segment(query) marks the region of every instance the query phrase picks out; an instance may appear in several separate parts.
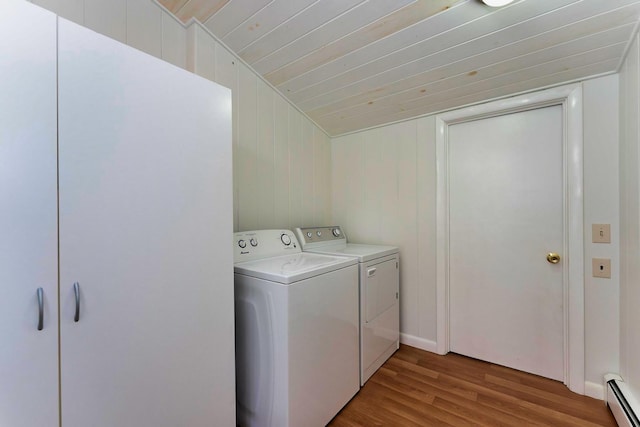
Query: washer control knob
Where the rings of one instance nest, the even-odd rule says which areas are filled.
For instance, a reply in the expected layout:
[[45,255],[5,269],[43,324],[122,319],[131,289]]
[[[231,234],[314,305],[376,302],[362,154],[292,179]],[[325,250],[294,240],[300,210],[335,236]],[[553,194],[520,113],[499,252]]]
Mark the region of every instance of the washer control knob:
[[283,244],[287,246],[291,244],[291,239],[289,235],[283,233],[281,236],[281,240]]
[[341,233],[340,229],[339,228],[335,228],[332,230],[332,234],[336,237],[340,237]]
[[311,232],[307,232],[306,234],[308,238],[311,238],[313,233]]
[[250,241],[251,246],[256,247],[258,245],[258,241],[254,238],[251,238]]
[[318,237],[321,237],[322,233],[321,231],[317,231],[316,233]]
[[245,247],[246,249],[246,241],[241,239],[241,240],[238,241],[238,245],[239,247],[244,249]]

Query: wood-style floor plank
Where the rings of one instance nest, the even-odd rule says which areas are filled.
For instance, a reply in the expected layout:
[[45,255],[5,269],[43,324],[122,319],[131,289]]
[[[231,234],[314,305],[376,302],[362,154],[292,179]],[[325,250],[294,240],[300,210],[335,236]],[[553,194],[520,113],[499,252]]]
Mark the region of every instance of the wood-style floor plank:
[[398,351],[374,374],[360,391],[329,424],[334,427],[379,426],[486,426],[490,427],[507,426],[529,426],[616,427],[615,421],[605,404],[601,401],[573,393],[563,383],[452,353],[442,356],[402,345]]

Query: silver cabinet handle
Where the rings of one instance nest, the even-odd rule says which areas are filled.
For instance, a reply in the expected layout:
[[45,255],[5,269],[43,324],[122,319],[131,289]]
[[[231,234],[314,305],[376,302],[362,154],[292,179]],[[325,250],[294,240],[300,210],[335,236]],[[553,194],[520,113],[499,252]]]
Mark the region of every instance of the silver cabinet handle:
[[376,268],[371,268],[367,270],[367,277],[371,277],[374,276],[377,270]]
[[40,287],[37,289],[38,309],[38,323],[37,330],[40,330],[39,331],[43,329],[43,309],[44,311],[43,304],[43,289],[44,288]]
[[74,322],[78,322],[80,318],[80,295],[79,283],[75,282],[73,286],[74,287],[75,299],[75,309]]

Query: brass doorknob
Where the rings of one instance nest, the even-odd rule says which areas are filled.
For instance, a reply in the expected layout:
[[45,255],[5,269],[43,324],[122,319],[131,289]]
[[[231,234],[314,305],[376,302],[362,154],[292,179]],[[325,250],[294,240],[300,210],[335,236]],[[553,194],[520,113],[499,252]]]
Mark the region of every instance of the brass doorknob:
[[546,258],[549,263],[555,264],[559,263],[559,262],[561,258],[559,254],[550,252],[552,253],[550,253],[547,254]]

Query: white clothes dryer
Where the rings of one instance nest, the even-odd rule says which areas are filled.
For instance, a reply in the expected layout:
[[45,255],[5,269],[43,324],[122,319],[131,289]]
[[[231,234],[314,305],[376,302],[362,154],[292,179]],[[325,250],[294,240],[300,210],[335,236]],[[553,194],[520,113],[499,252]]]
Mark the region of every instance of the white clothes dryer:
[[357,259],[359,264],[360,313],[360,382],[362,386],[384,363],[399,347],[399,248],[391,246],[348,243],[345,234],[339,226],[297,228],[296,233],[302,246],[303,251],[336,256],[347,256]]
[[325,426],[359,390],[359,355],[358,272],[357,261],[353,258],[322,255],[302,252],[294,233],[288,230],[261,230],[234,233],[234,242],[237,414],[238,425],[250,427]]

